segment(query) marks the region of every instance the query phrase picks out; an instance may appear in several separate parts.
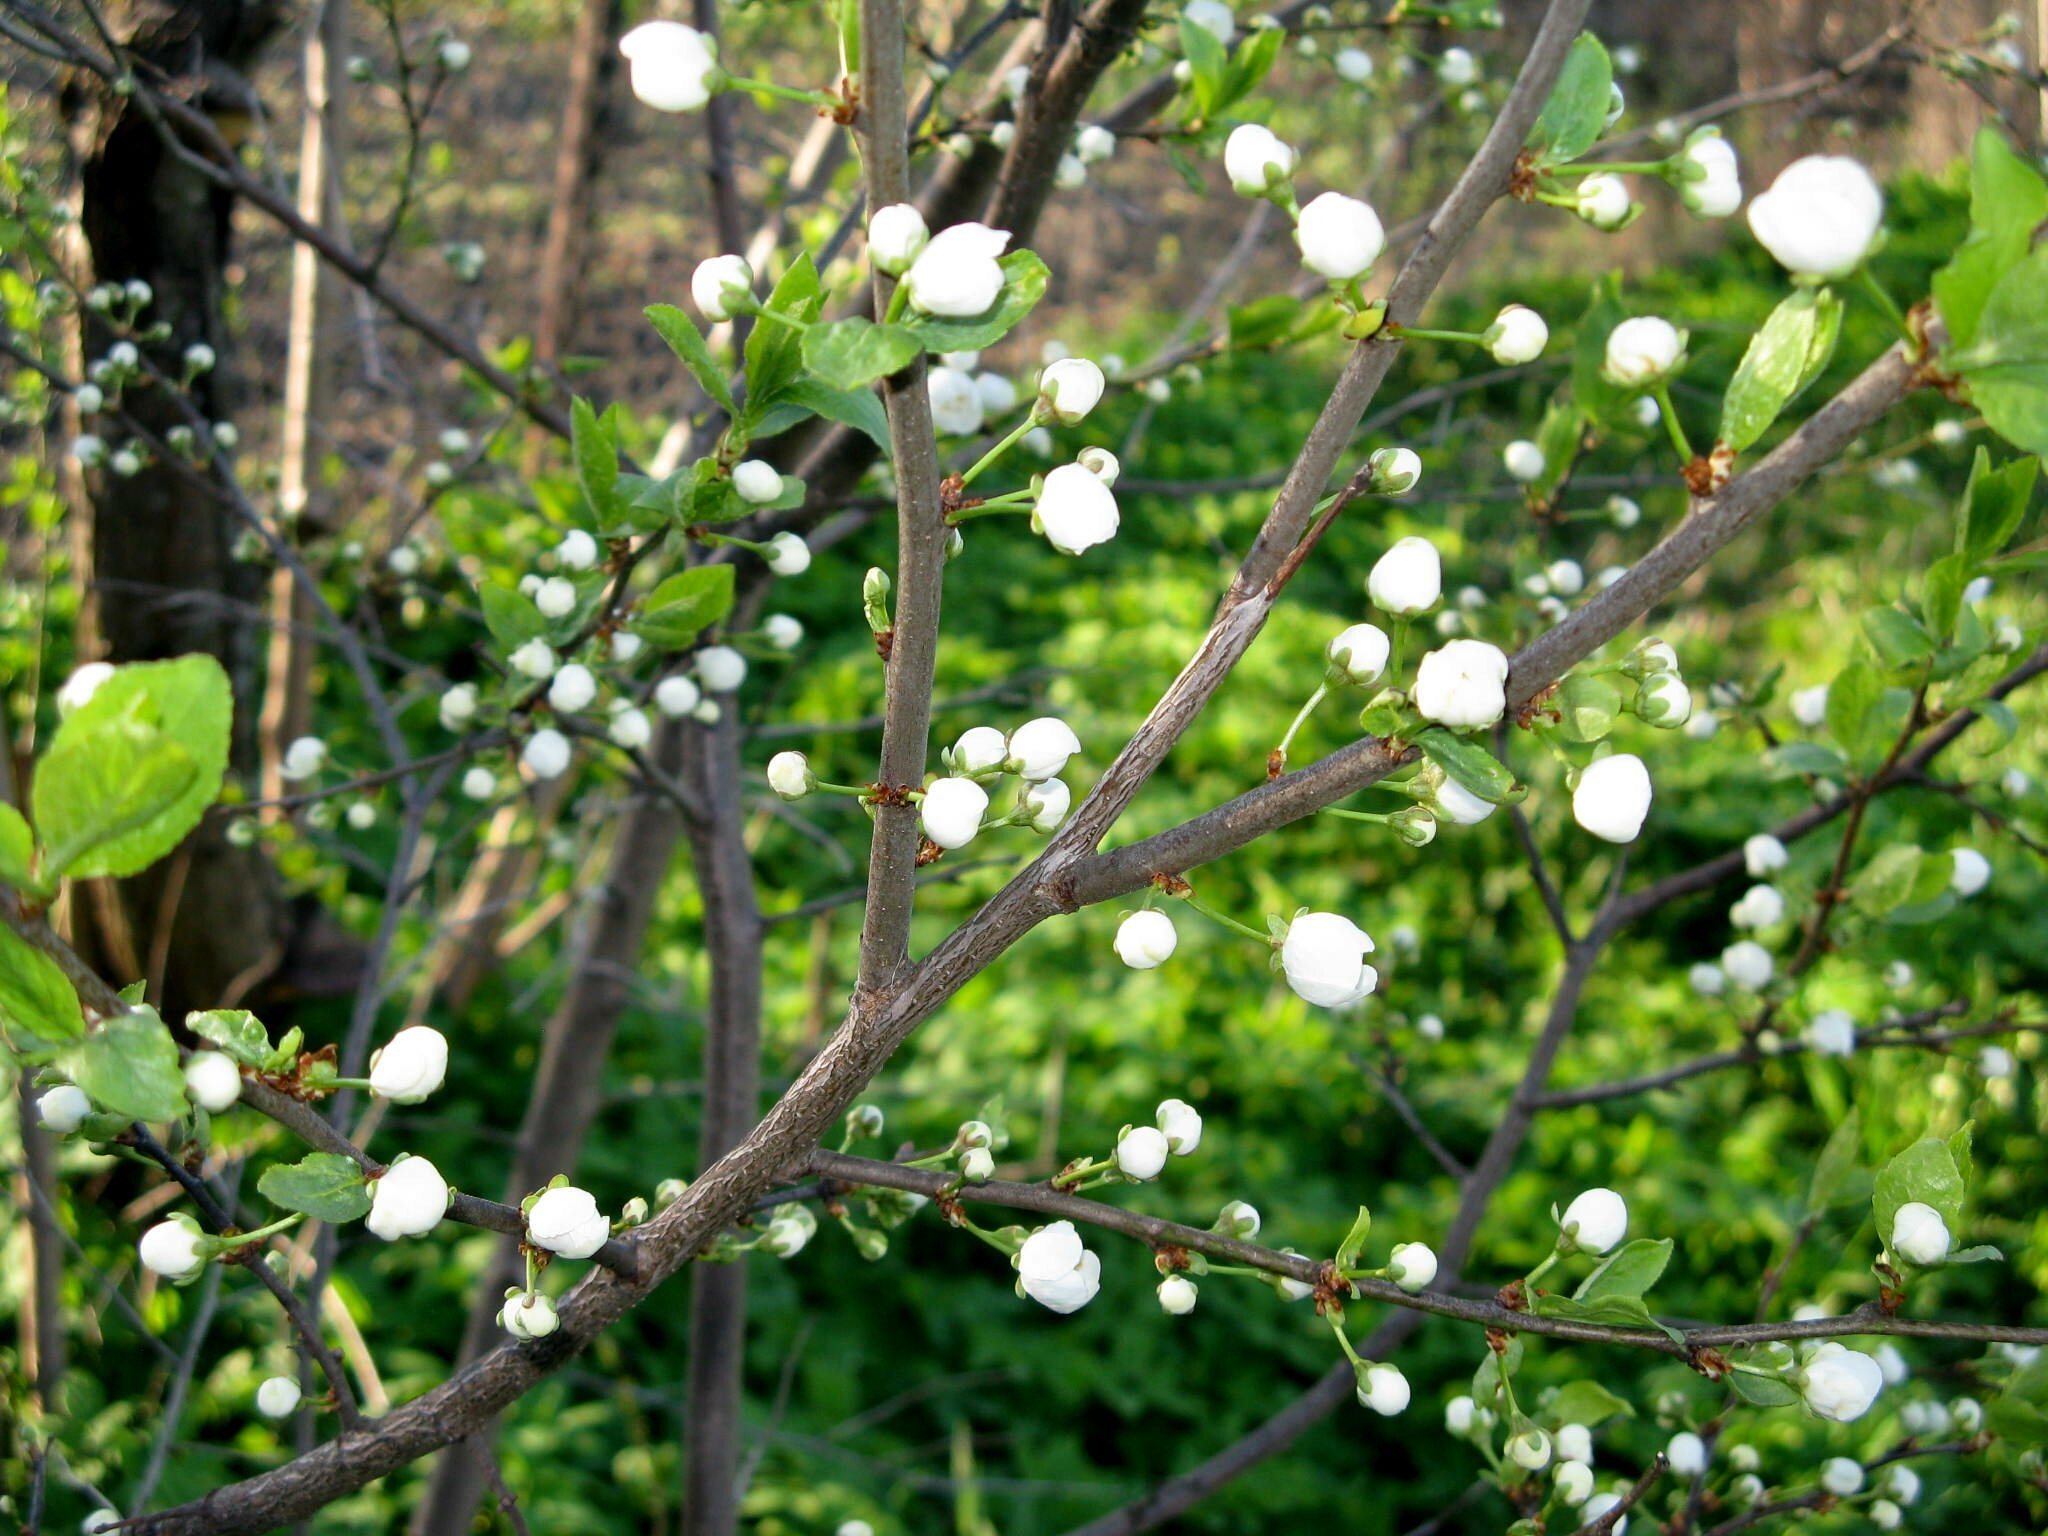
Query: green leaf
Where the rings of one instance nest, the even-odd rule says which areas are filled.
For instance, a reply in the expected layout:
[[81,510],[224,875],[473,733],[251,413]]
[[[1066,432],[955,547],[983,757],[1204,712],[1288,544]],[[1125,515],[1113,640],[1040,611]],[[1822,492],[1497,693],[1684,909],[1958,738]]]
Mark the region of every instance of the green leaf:
[[1261,27],[1240,38],[1234,51],[1213,111],[1222,111],[1250,94],[1273,68],[1287,36],[1286,29],[1277,27]]
[[363,1171],[353,1159],[338,1153],[314,1152],[295,1164],[271,1166],[258,1180],[258,1190],[275,1205],[333,1224],[357,1219],[369,1213],[371,1197]]
[[1827,289],[1799,289],[1780,303],[1755,334],[1725,392],[1718,439],[1738,453],[1753,445],[1821,370],[1832,353],[1841,326],[1842,302]]
[[0,879],[23,890],[34,890],[36,885],[32,875],[34,840],[27,822],[13,805],[0,800]]
[[1632,1405],[1597,1382],[1582,1377],[1564,1384],[1544,1405],[1553,1428],[1576,1423],[1591,1429],[1610,1418],[1635,1416]]
[[1952,1233],[1961,1226],[1966,1182],[1948,1143],[1929,1137],[1915,1143],[1892,1158],[1878,1174],[1872,1197],[1879,1241],[1889,1246],[1895,1214],[1903,1204],[1919,1202],[1937,1209]]
[[0,925],[0,1023],[12,1034],[19,1031],[46,1042],[59,1043],[78,1040],[84,1034],[84,1023],[74,990],[56,961],[8,928]]
[[[156,729],[125,718],[102,722],[96,729],[64,730],[39,764],[32,795],[37,825],[45,842],[45,877],[134,873],[170,850],[189,825],[179,826],[166,841],[135,838],[154,825],[170,827],[167,817],[185,800],[199,773],[191,755]],[[122,857],[123,848],[147,850],[146,858]]]
[[1859,1168],[1862,1142],[1862,1125],[1859,1111],[1853,1106],[1830,1135],[1816,1161],[1805,1198],[1805,1214],[1811,1218],[1842,1201],[1845,1187]]
[[2032,454],[2048,454],[2048,248],[2037,250],[2010,269],[1996,284],[1984,305],[1974,344],[1951,355],[1948,362],[1967,382],[1972,398],[1988,424],[2011,444]]
[[1924,661],[1935,653],[1938,644],[1916,618],[1896,607],[1887,606],[1867,610],[1862,617],[1862,628],[1874,651],[1889,670],[1900,671]]
[[811,413],[852,428],[862,433],[885,455],[891,451],[886,413],[879,399],[872,392],[839,390],[815,379],[800,379],[787,390],[787,401]]
[[[757,319],[745,345],[747,392],[745,414],[750,430],[802,374],[802,343],[799,331],[773,320]],[[805,322],[814,321],[822,305],[822,290],[809,254],[804,251],[792,262],[763,304],[769,312]]]
[[186,1020],[187,1028],[213,1045],[241,1065],[262,1069],[268,1062],[273,1051],[265,1027],[252,1013],[238,1008],[189,1013]]
[[1554,165],[1565,164],[1581,156],[1597,142],[1605,127],[1612,96],[1612,63],[1605,48],[1592,33],[1581,33],[1574,41],[1550,95],[1526,143],[1538,152],[1539,161]]
[[2020,457],[1994,470],[1988,453],[1981,445],[1976,451],[1956,533],[1955,552],[1971,561],[1982,561],[1998,553],[2015,534],[2026,512],[2041,463],[2037,456]]
[[1624,389],[1605,378],[1605,346],[1612,329],[1629,316],[1620,296],[1621,281],[1619,273],[1611,273],[1595,283],[1592,301],[1578,323],[1572,361],[1571,393],[1581,410],[1592,420],[1618,429],[1638,430],[1623,407],[1640,391]]
[[1574,469],[1588,421],[1574,401],[1552,400],[1546,410],[1534,439],[1543,457],[1545,472],[1527,489],[1540,502],[1549,502]]
[[1452,779],[1471,792],[1494,804],[1504,803],[1512,797],[1516,787],[1514,775],[1478,742],[1434,726],[1418,734],[1414,743]]
[[606,421],[599,418],[587,400],[577,397],[572,400],[572,454],[585,500],[601,525],[611,523],[617,506],[619,469],[617,444]]
[[1932,278],[1932,293],[1956,350],[1974,341],[1985,302],[1995,286],[2029,251],[2033,231],[2048,215],[2048,184],[2034,167],[2012,149],[2003,133],[1989,125],[1980,130],[1972,147],[1970,232],[1948,264]]
[[724,618],[734,604],[734,568],[727,564],[694,567],[670,576],[647,594],[629,627],[651,643],[670,649],[690,645],[703,630]]
[[677,306],[659,304],[646,308],[645,314],[662,338],[683,362],[707,394],[730,416],[738,416],[737,406],[724,370],[711,351],[705,339],[689,316]]
[[1228,58],[1224,44],[1209,30],[1184,16],[1179,19],[1179,32],[1183,56],[1191,67],[1190,83],[1199,115],[1206,116],[1214,112],[1222,90]]
[[1945,640],[1953,633],[1961,607],[1961,595],[1970,578],[1970,562],[1960,555],[1951,554],[1935,561],[1926,573],[1922,597],[1922,611],[1927,627],[1938,639]]
[[878,325],[862,316],[815,326],[804,333],[801,344],[802,361],[810,373],[830,387],[843,390],[860,389],[909,366],[923,352],[919,334],[903,325]]
[[1923,858],[1922,850],[1916,846],[1894,844],[1884,848],[1862,868],[1850,883],[1848,890],[1850,898],[1859,909],[1872,915],[1882,916],[1906,904],[1913,894]]
[[1768,750],[1764,755],[1764,762],[1774,777],[1839,776],[1847,767],[1846,759],[1836,750],[1824,744],[1812,742],[1789,742]]
[[1883,682],[1873,668],[1859,661],[1843,669],[1829,684],[1825,722],[1829,733],[1839,748],[1853,760],[1860,755],[1859,746],[1865,735],[1865,724],[1883,691]]
[[189,1109],[176,1045],[155,1010],[141,1007],[109,1019],[64,1053],[60,1061],[71,1080],[105,1110],[136,1120],[167,1121],[183,1117]]
[[1985,1262],[2003,1262],[2004,1256],[1999,1248],[1992,1245],[1977,1245],[1952,1252],[1941,1262],[1946,1265],[1967,1265]]
[[1682,1334],[1655,1319],[1640,1297],[1616,1294],[1585,1302],[1559,1295],[1544,1295],[1533,1298],[1532,1311],[1542,1316],[1614,1327],[1642,1328],[1661,1332],[1675,1341],[1682,1341]]
[[[38,833],[45,847],[43,878],[53,881],[59,870],[49,851],[62,839],[45,823],[40,800],[47,780],[65,773],[72,739],[96,734],[119,719],[147,727],[184,754],[191,768],[182,788],[151,814],[96,845],[90,855],[65,872],[76,877],[133,874],[157,861],[178,844],[218,797],[228,760],[233,704],[232,686],[222,665],[210,655],[195,654],[164,661],[121,665],[88,700],[63,721],[37,773],[32,800]],[[130,783],[120,797],[134,811],[176,776],[171,758],[152,771],[154,784]]]
[[1303,310],[1303,302],[1285,293],[1264,296],[1247,304],[1230,308],[1227,317],[1229,347],[1236,349],[1252,349],[1272,346],[1286,339],[1292,331]]
[[1749,1405],[1763,1408],[1793,1406],[1801,1402],[1801,1395],[1797,1390],[1780,1378],[1759,1376],[1742,1371],[1731,1371],[1726,1379],[1728,1386]]
[[1340,1271],[1353,1268],[1368,1239],[1372,1225],[1372,1214],[1366,1206],[1360,1206],[1353,1223],[1337,1250],[1335,1257],[1336,1266]]
[[486,625],[499,648],[508,653],[531,640],[544,637],[548,631],[548,622],[527,595],[500,583],[490,582],[479,586],[479,598]]
[[1558,715],[1557,733],[1567,741],[1586,743],[1604,740],[1621,714],[1621,691],[1605,679],[1575,672],[1557,685],[1557,691],[1544,701],[1543,708],[1556,710]]
[[1029,313],[1044,295],[1050,275],[1043,261],[1030,250],[1018,250],[1001,257],[999,263],[1005,274],[1004,285],[990,310],[982,316],[960,319],[912,314],[904,322],[928,352],[979,351],[994,345]]
[[1574,1293],[1574,1300],[1589,1302],[1612,1296],[1640,1298],[1652,1287],[1668,1265],[1674,1246],[1670,1239],[1637,1239],[1624,1244],[1605,1259],[1581,1284]]

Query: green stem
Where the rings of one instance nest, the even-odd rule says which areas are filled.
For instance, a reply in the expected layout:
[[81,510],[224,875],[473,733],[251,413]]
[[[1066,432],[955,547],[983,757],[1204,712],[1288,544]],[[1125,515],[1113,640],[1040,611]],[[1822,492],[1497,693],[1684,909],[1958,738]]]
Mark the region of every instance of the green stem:
[[1089,1175],[1100,1171],[1108,1165],[1098,1164],[1091,1158],[1084,1158],[1081,1162],[1054,1176],[1050,1181],[1053,1188],[1061,1190],[1067,1190]]
[[816,791],[840,794],[861,798],[865,798],[872,794],[872,786],[848,785],[827,781],[812,779],[812,789]]
[[1401,676],[1404,651],[1411,621],[1405,616],[1397,616],[1394,622],[1390,658],[1385,678],[1393,679]]
[[1238,921],[1202,903],[1190,892],[1180,898],[1188,907],[1227,929],[1269,948],[1272,944],[1271,936]]
[[525,1292],[529,1297],[533,1295],[539,1280],[539,1266],[537,1252],[528,1247],[524,1255],[525,1277]]
[[1525,1290],[1533,1290],[1535,1284],[1559,1262],[1562,1254],[1558,1249],[1554,1250],[1527,1274],[1522,1282]]
[[1917,343],[1903,312],[1867,262],[1859,268],[1856,276],[1888,321],[1909,344]]
[[812,322],[802,320],[792,315],[771,309],[757,301],[752,301],[746,304],[732,306],[735,308],[764,320],[775,322],[800,332],[806,332],[811,328]]
[[1326,681],[1317,687],[1294,717],[1278,746],[1279,759],[1283,765],[1288,751],[1295,737],[1315,708],[1328,696],[1329,686]]
[[1343,819],[1379,825],[1386,825],[1390,823],[1394,813],[1377,813],[1334,807],[1323,807],[1319,813]]
[[961,476],[962,486],[970,484],[984,471],[1000,459],[1007,451],[1018,443],[1038,424],[1035,407],[1019,425],[995,444]]
[[1611,173],[1616,174],[1640,174],[1665,176],[1669,174],[1670,160],[1652,162],[1584,162],[1548,168],[1548,175],[1559,178]]
[[1478,344],[1485,344],[1482,334],[1462,331],[1426,329],[1404,325],[1390,325],[1386,329],[1390,335],[1403,339],[1427,339]]
[[1672,403],[1667,382],[1661,381],[1650,391],[1659,403],[1661,414],[1671,440],[1683,463],[1689,465],[1696,457]]
[[1028,513],[1032,508],[1031,492],[1010,493],[1004,497],[990,498],[976,506],[959,510],[949,514],[947,522],[954,526],[977,518],[1008,513]]
[[303,1220],[303,1214],[295,1212],[277,1221],[250,1231],[236,1234],[224,1240],[224,1247],[234,1248],[261,1241],[291,1228]]
[[1339,1312],[1333,1309],[1324,1314],[1342,1350],[1356,1372],[1366,1370],[1368,1363],[1357,1352],[1349,1339]]
[[828,92],[787,87],[774,82],[738,77],[728,77],[724,90],[741,90],[808,105],[830,109],[836,109],[843,105],[839,98]]
[[909,295],[908,286],[899,278],[893,290],[884,318],[884,324],[895,323],[900,319],[907,306]]

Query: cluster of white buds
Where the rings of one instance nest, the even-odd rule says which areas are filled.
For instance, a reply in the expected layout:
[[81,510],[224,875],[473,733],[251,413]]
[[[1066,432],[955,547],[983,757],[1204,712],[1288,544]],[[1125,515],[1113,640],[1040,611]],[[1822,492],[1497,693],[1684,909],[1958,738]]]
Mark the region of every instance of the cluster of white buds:
[[989,795],[984,783],[1010,773],[1022,780],[1017,808],[1007,820],[1050,834],[1063,821],[1071,803],[1071,791],[1058,777],[1081,744],[1066,722],[1048,715],[1025,723],[1006,735],[992,727],[971,727],[942,758],[949,772],[924,788],[919,812],[924,833],[935,845],[950,850],[968,845],[986,824]]

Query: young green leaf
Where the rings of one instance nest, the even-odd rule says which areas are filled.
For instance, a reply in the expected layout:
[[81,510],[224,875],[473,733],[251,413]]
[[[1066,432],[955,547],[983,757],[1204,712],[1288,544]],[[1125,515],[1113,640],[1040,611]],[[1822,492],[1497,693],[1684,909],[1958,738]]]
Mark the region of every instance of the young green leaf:
[[1965,1180],[1949,1144],[1932,1137],[1916,1142],[1892,1158],[1878,1174],[1872,1196],[1879,1240],[1889,1245],[1897,1209],[1906,1203],[1919,1202],[1938,1210],[1952,1233],[1961,1225],[1965,1196]]
[[353,1159],[337,1153],[314,1152],[295,1164],[271,1166],[258,1180],[258,1190],[275,1205],[330,1223],[346,1222],[366,1215],[371,1207],[371,1195],[363,1172]]
[[34,1039],[57,1044],[78,1039],[84,1034],[84,1024],[77,998],[71,985],[56,961],[5,926],[0,926],[0,1023],[11,1036],[24,1033]]
[[1607,50],[1592,33],[1581,33],[1573,42],[1550,95],[1526,142],[1543,164],[1562,165],[1577,159],[1595,144],[1604,129],[1612,98],[1613,70]]
[[1461,786],[1490,803],[1504,804],[1513,797],[1516,787],[1514,775],[1476,740],[1454,734],[1440,727],[1432,727],[1416,735],[1415,742],[1425,755]]
[[924,349],[917,333],[904,325],[878,325],[862,316],[815,326],[804,333],[801,345],[803,363],[812,375],[831,388],[848,391],[866,387],[911,365]]
[[[803,373],[801,331],[776,319],[758,318],[748,336],[745,348],[747,391],[745,414],[749,428],[766,414]],[[822,305],[822,290],[810,255],[804,251],[792,262],[763,304],[768,313],[805,324],[815,320]]]
[[1609,734],[1622,710],[1622,699],[1618,690],[1600,676],[1574,673],[1566,677],[1551,697],[1544,702],[1543,709],[1556,711],[1559,717],[1558,734],[1566,742],[1588,744],[1602,740]]
[[1980,317],[1993,287],[2029,252],[2034,230],[2048,217],[2048,181],[2010,146],[2004,133],[1989,124],[1980,129],[1973,146],[1970,180],[1970,232],[1949,263],[1932,277],[1932,292],[1954,349],[1962,349],[1976,338]]
[[1965,380],[1974,403],[1992,428],[2014,446],[2032,454],[2048,454],[2048,249],[2038,249],[2012,267],[1993,287],[1983,307],[1977,334],[1972,344],[1949,355],[1949,364]]
[[479,600],[486,625],[498,647],[507,654],[531,640],[545,637],[549,623],[527,595],[500,583],[488,582],[479,587]]
[[1842,301],[1826,289],[1799,289],[1780,303],[1755,334],[1724,395],[1718,440],[1738,453],[1752,446],[1824,367],[1838,338],[1842,312]]
[[1190,85],[1199,117],[1208,117],[1216,111],[1228,63],[1228,55],[1224,44],[1207,28],[1183,15],[1178,22],[1182,54],[1190,68]]
[[1957,526],[1955,551],[1971,561],[1983,561],[2002,551],[2025,517],[2040,465],[2039,457],[2025,456],[1994,469],[1987,451],[1980,446],[1976,451]]
[[176,1046],[167,1028],[152,1008],[142,1007],[107,1020],[64,1053],[60,1060],[70,1079],[105,1110],[137,1120],[158,1122],[178,1119],[190,1112]]
[[[191,824],[177,825],[169,819],[200,775],[191,754],[155,728],[125,718],[102,721],[96,728],[64,729],[41,763],[31,793],[37,824],[46,845],[45,877],[132,874],[171,850]],[[137,838],[153,826],[169,832],[167,837]]]
[[0,800],[0,880],[24,890],[34,890],[37,884],[32,875],[34,848],[33,835],[26,821],[13,805]]
[[852,428],[862,433],[886,456],[891,449],[886,413],[879,399],[868,390],[847,391],[835,388],[818,379],[799,379],[788,391],[786,404]]
[[1574,1299],[1588,1303],[1612,1296],[1640,1298],[1652,1287],[1668,1265],[1674,1246],[1671,1239],[1635,1239],[1615,1250],[1584,1280],[1574,1293]]
[[1545,1405],[1545,1414],[1554,1428],[1576,1423],[1591,1429],[1610,1418],[1635,1416],[1632,1405],[1599,1383],[1585,1377],[1566,1382]]
[[272,1050],[265,1026],[248,1010],[222,1009],[190,1013],[185,1021],[188,1028],[243,1066],[263,1068],[270,1059]]
[[730,416],[737,416],[737,405],[724,371],[694,323],[684,311],[674,305],[658,304],[647,308],[645,313],[661,337],[684,363],[707,394]]
[[572,400],[572,456],[576,465],[578,480],[589,508],[600,526],[610,524],[614,520],[618,498],[619,465],[617,444],[607,420],[599,418],[587,400],[577,397]]
[[734,603],[734,570],[731,565],[697,566],[668,577],[647,595],[629,627],[653,644],[669,648],[688,646],[706,628],[724,618]]
[[1337,1250],[1335,1257],[1336,1268],[1346,1270],[1354,1267],[1368,1240],[1372,1225],[1371,1211],[1366,1206],[1360,1206],[1353,1223]]
[[1810,1217],[1818,1215],[1843,1200],[1846,1187],[1859,1169],[1862,1140],[1862,1125],[1859,1111],[1852,1107],[1830,1135],[1816,1161],[1805,1199],[1805,1214]]

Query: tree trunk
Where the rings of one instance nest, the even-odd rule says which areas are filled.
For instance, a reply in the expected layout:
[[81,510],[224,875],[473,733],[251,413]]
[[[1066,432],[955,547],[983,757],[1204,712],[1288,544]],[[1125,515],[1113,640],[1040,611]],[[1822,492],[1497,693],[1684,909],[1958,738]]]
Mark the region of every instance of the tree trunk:
[[572,342],[595,183],[602,163],[603,127],[618,59],[613,42],[620,20],[620,0],[583,0],[571,44],[570,79],[554,166],[553,186],[540,279],[540,304],[534,339],[538,358],[551,362]]
[[[263,604],[263,573],[232,556],[240,528],[224,504],[200,495],[173,468],[151,463],[129,478],[98,470],[85,477],[90,519],[86,605],[79,646],[123,663],[205,652],[219,658],[234,681],[237,704],[230,771],[253,777],[257,764],[257,709],[262,671],[260,632],[248,619]],[[166,326],[168,335],[144,349],[156,369],[176,380],[185,347],[203,342],[224,360],[230,347],[220,305],[231,240],[231,198],[176,158],[150,122],[122,98],[81,85],[71,95],[86,283],[142,280],[153,292],[141,323]],[[287,953],[289,912],[279,883],[260,851],[229,846],[220,820],[208,819],[169,860],[122,884],[119,905],[90,895],[72,906],[93,952],[160,972],[159,1002],[169,1015],[247,995],[259,978],[276,977]],[[282,19],[276,5],[235,0],[159,0],[131,6],[114,24],[135,57],[198,89],[198,103],[215,112],[225,132],[248,112],[248,88],[241,75]],[[121,408],[158,436],[185,419],[164,388],[142,386],[126,391]],[[220,367],[193,382],[189,396],[210,422],[230,418],[235,402],[226,369]],[[85,310],[83,356],[99,359],[117,337],[103,317]]]

